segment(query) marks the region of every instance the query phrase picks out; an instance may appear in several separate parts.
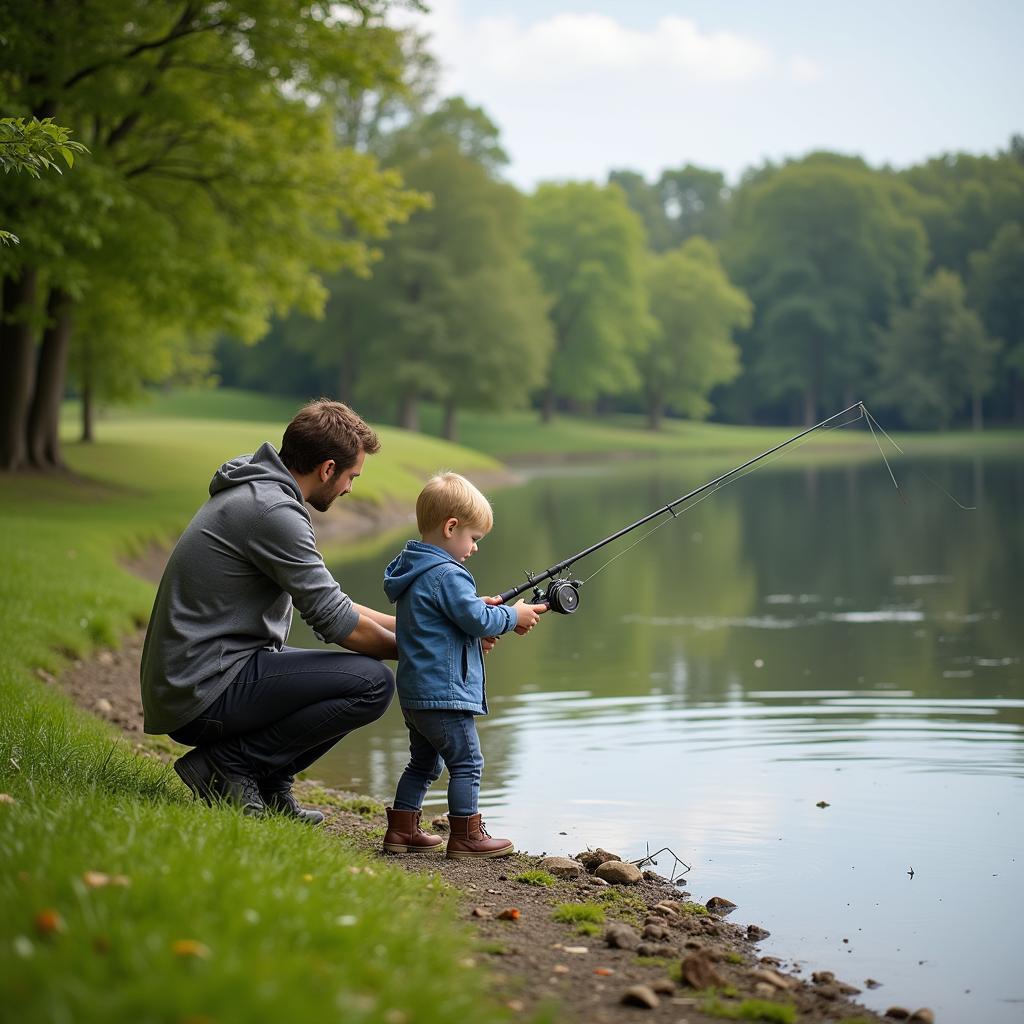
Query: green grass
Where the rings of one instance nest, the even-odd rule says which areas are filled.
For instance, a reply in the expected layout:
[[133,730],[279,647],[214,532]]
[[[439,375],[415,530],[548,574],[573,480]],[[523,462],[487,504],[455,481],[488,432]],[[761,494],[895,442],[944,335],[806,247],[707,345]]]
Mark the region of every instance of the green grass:
[[547,872],[542,870],[528,870],[513,877],[513,881],[528,885],[540,887],[550,887],[556,885],[556,880],[554,876]]
[[[14,799],[0,802],[0,996],[22,1022],[302,1021],[332,1018],[388,1024],[459,1021],[480,1014],[501,1021],[511,1016],[486,995],[486,977],[469,966],[474,942],[438,881],[368,859],[343,840],[283,819],[257,821],[195,804],[163,761],[138,754],[107,725],[75,709],[57,689],[41,679],[146,620],[155,587],[126,573],[117,560],[174,537],[203,498],[211,472],[225,459],[280,436],[282,423],[135,417],[102,422],[96,446],[69,445],[66,453],[76,475],[0,477],[0,611],[5,641],[0,652],[0,790]],[[422,477],[440,467],[493,468],[492,460],[428,439],[385,429],[383,450],[357,484],[357,500],[412,503]],[[88,872],[125,877],[130,884],[89,885]]]
[[624,920],[633,921],[638,921],[647,913],[647,904],[643,897],[614,886],[610,886],[599,891],[597,898],[601,903],[605,904],[607,911]]
[[591,903],[568,903],[558,905],[552,915],[554,920],[565,923],[588,923],[596,925],[604,924],[605,918],[604,907]]
[[795,1024],[797,1017],[797,1010],[793,1005],[777,1003],[760,999],[746,999],[738,1003],[726,1003],[714,996],[703,1002],[700,1007],[701,1011],[710,1016],[735,1020],[765,1021],[771,1024]]

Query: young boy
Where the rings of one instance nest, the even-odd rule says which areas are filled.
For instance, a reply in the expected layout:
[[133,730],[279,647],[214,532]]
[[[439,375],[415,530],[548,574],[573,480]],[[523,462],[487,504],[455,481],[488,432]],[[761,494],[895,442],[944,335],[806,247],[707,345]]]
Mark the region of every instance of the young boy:
[[438,850],[444,840],[420,829],[421,806],[428,787],[440,776],[443,764],[449,771],[448,797],[450,832],[446,853],[449,858],[478,858],[506,856],[515,850],[512,841],[488,836],[477,803],[483,764],[474,716],[487,713],[482,641],[513,630],[525,636],[548,606],[519,602],[511,608],[477,596],[474,578],[462,563],[477,550],[477,543],[492,529],[493,517],[489,502],[471,482],[450,471],[433,477],[423,489],[415,506],[421,541],[410,540],[385,571],[384,589],[391,602],[397,604],[398,695],[410,737],[410,760],[397,786],[393,807],[387,808],[388,828],[382,845],[387,853],[423,853]]

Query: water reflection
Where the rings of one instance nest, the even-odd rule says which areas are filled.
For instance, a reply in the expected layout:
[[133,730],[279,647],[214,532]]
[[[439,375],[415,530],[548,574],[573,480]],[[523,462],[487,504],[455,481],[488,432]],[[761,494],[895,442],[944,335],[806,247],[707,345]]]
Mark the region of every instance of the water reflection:
[[[1011,956],[1019,926],[1007,907],[1020,901],[1024,760],[1024,697],[1021,572],[1024,567],[1024,461],[934,461],[896,465],[906,504],[899,502],[884,467],[869,464],[794,470],[775,465],[715,494],[620,558],[614,546],[575,567],[585,584],[576,616],[546,618],[530,638],[505,637],[488,660],[491,716],[480,723],[486,765],[482,803],[496,829],[532,851],[569,852],[600,843],[633,857],[667,844],[694,865],[690,883],[700,896],[725,895],[741,905],[736,917],[770,926],[772,952],[806,955],[808,968],[832,968],[854,982],[873,975],[886,987],[864,998],[873,1006],[929,1004],[945,1019],[1017,1020],[1011,999],[1024,997]],[[470,564],[483,591],[497,592],[690,489],[726,467],[658,462],[542,476],[494,496],[496,528]],[[382,723],[349,738],[315,769],[325,780],[388,798],[406,759],[405,734],[395,707]],[[362,602],[382,604],[381,569],[405,535],[386,539],[377,553],[335,568],[342,585]],[[925,475],[978,510],[963,513],[931,485]],[[969,885],[971,914],[960,912],[954,883]],[[443,808],[444,788],[434,787],[429,806]]]

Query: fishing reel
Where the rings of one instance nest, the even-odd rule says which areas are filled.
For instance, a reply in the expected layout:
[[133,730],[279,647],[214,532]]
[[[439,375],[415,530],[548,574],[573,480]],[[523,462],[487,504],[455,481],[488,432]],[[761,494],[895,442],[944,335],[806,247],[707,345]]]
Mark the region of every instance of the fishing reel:
[[579,604],[579,591],[582,581],[568,578],[550,580],[543,593],[538,585],[534,589],[532,603],[537,604],[547,604],[550,610],[563,614],[571,614],[577,611]]

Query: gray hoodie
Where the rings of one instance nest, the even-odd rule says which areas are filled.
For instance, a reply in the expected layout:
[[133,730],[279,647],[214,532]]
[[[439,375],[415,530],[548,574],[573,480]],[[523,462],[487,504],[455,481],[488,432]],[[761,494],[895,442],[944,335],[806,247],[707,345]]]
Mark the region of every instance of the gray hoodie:
[[199,509],[173,549],[159,587],[148,628],[141,665],[141,681],[146,733],[168,733],[190,722],[217,699],[238,676],[249,658],[260,648],[281,649],[291,627],[293,603],[321,641],[340,644],[358,622],[358,612],[327,569],[316,547],[311,520],[298,486],[271,444],[265,442],[255,454],[242,456],[223,465],[211,479],[209,500]]

